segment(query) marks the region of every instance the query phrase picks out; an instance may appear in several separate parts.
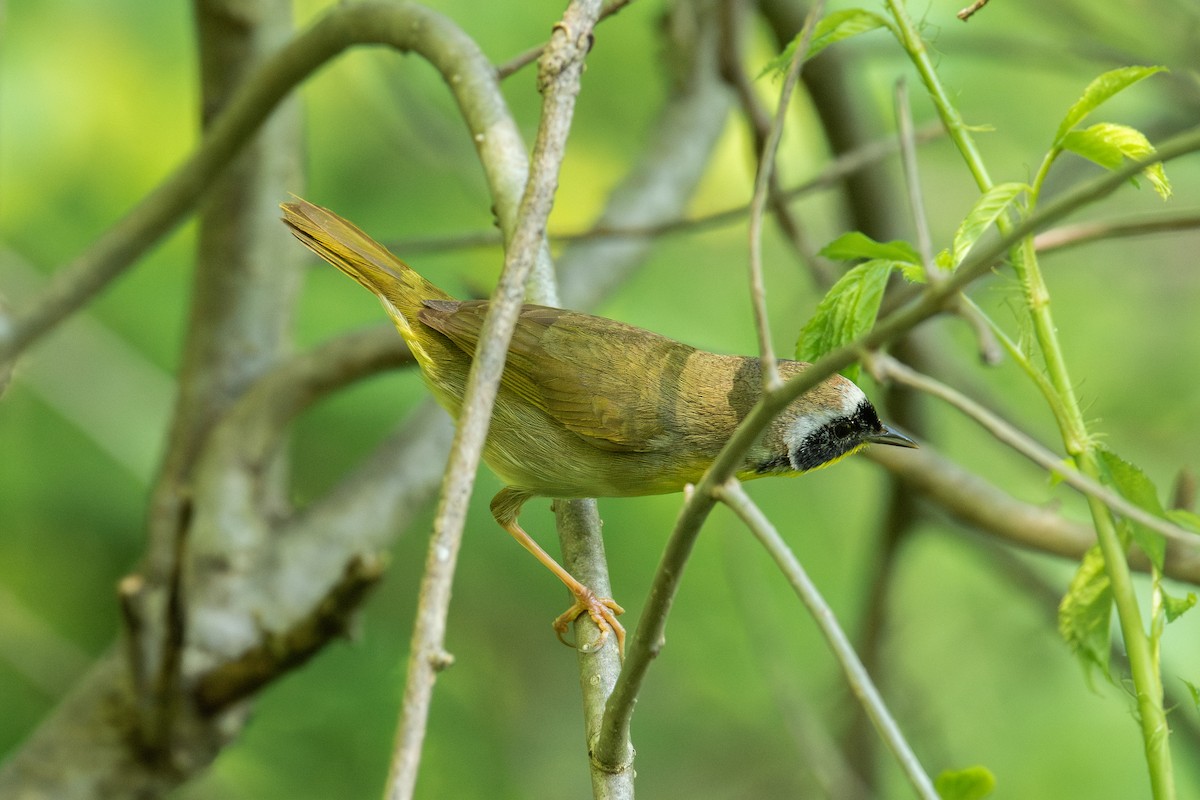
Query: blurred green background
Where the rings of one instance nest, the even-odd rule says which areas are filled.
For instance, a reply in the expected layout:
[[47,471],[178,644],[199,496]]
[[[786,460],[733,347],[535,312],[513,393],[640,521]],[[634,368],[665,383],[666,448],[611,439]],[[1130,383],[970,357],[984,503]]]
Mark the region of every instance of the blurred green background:
[[[71,322],[25,356],[0,404],[0,754],[16,748],[119,632],[114,586],[141,554],[147,490],[162,449],[186,316],[193,231],[185,225]],[[895,574],[878,681],[929,771],[983,764],[996,773],[1000,798],[1132,798],[1149,794],[1127,686],[1089,685],[1053,629],[1051,609],[995,566],[966,533],[933,514],[903,551]],[[197,90],[190,10],[182,3],[42,1],[8,4],[0,35],[0,294],[14,307],[154,186],[196,144]],[[811,762],[793,734],[797,720],[816,713],[835,737],[848,717],[843,684],[809,619],[762,552],[730,514],[717,510],[702,535],[634,720],[639,790],[646,797],[744,798],[814,796]],[[438,684],[418,791],[422,797],[555,798],[588,795],[574,655],[554,641],[547,624],[565,603],[562,588],[492,523],[485,504],[498,483],[485,471],[479,482],[457,576],[447,642],[457,662]],[[978,137],[995,180],[1026,180],[1036,168],[1062,113],[1096,73],[1126,63],[1160,63],[1173,69],[1118,98],[1097,117],[1138,126],[1154,138],[1195,123],[1200,109],[1196,48],[1200,11],[1190,2],[1054,5],[1018,0],[993,3],[966,26],[954,19],[959,0],[915,5],[945,81],[968,122],[995,129]],[[1190,231],[1091,245],[1045,258],[1063,345],[1094,430],[1165,489],[1182,466],[1200,467],[1200,325],[1200,234]],[[438,75],[418,60],[371,48],[341,57],[304,86],[310,199],[337,210],[383,240],[489,229],[489,201],[473,150]],[[386,772],[429,514],[395,543],[388,579],[369,601],[358,633],[265,692],[246,731],[181,798],[362,798],[378,796]],[[645,0],[603,23],[588,64],[551,229],[571,232],[588,226],[635,154],[664,92],[656,31],[663,4]],[[645,268],[598,312],[710,349],[749,353],[756,347],[745,285],[745,224],[662,239]],[[849,630],[861,619],[887,482],[883,473],[863,459],[799,479],[758,482],[750,491],[783,530]],[[424,395],[416,374],[389,374],[351,388],[305,415],[295,432],[296,502],[319,495]],[[681,499],[670,497],[601,501],[615,594],[634,622]],[[1071,518],[1086,519],[1083,504],[949,410],[929,404],[930,440],[952,457],[1028,502],[1058,504]],[[945,374],[974,387],[1046,443],[1056,442],[1052,419],[1016,367],[979,368],[969,334],[952,321],[928,327],[945,345]],[[450,1],[431,4],[459,22],[497,63],[544,39],[562,4]],[[313,265],[296,321],[299,348],[381,318],[376,302],[325,265]],[[921,149],[922,179],[937,248],[945,245],[977,192],[952,147],[943,140]],[[898,48],[879,32],[846,46],[865,81],[859,102],[874,105],[891,128],[893,83],[907,75],[918,125],[934,116]],[[776,346],[787,352],[819,296],[768,225],[768,284]],[[732,117],[691,210],[698,215],[749,200],[753,165],[743,122]],[[1082,217],[1110,219],[1200,206],[1195,157],[1167,166],[1177,194],[1167,207],[1145,186],[1123,190]],[[491,285],[502,260],[498,248],[410,257],[416,269],[455,294]],[[787,181],[814,175],[828,160],[805,100],[799,100],[781,156]],[[1170,627],[1164,655],[1169,688],[1200,680],[1200,612]],[[1016,288],[1005,272],[975,287],[972,296],[1012,330]],[[508,99],[530,142],[540,101],[529,69],[504,83]],[[832,194],[796,206],[815,243],[844,231]],[[1180,797],[1200,797],[1200,759],[1192,742],[1176,737]],[[553,542],[549,503],[534,502],[522,520],[542,542]],[[1020,555],[1062,590],[1072,565],[1047,557]],[[1089,164],[1064,162],[1053,187],[1097,173]],[[880,796],[909,796],[897,770],[887,764]],[[751,74],[772,54],[766,31],[757,31]],[[297,2],[301,26],[331,4]],[[772,98],[779,84],[764,78],[758,88]],[[1197,717],[1187,702],[1171,718]]]

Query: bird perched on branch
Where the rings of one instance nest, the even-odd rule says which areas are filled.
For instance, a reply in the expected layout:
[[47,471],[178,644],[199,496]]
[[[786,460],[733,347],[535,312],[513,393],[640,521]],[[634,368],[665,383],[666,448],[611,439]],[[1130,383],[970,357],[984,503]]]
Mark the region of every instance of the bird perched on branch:
[[[673,492],[698,481],[761,395],[760,360],[705,352],[657,334],[605,318],[551,307],[524,305],[516,323],[483,452],[484,460],[506,485],[490,503],[495,520],[567,586],[576,602],[553,623],[560,637],[576,617],[587,612],[601,629],[601,641],[612,630],[623,653],[625,632],[616,617],[623,609],[610,598],[599,598],[543,550],[517,523],[521,505],[534,496],[561,498],[637,496]],[[347,220],[299,198],[282,206],[285,223],[302,243],[377,296],[411,350],[435,399],[455,417],[460,413],[468,373],[488,306],[486,301],[459,301],[429,282]],[[865,394],[852,382],[835,374],[791,403],[770,424],[739,466],[739,479],[803,473],[833,463],[871,443],[915,447],[912,440],[882,423]],[[807,368],[808,363],[782,360],[777,366],[785,380]]]

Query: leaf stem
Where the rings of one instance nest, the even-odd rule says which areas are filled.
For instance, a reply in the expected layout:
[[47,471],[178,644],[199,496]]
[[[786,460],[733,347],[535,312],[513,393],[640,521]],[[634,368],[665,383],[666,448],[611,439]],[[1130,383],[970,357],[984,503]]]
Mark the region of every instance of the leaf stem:
[[967,165],[981,191],[989,190],[993,184],[982,158],[967,127],[938,78],[924,41],[908,15],[901,0],[888,0],[887,4],[897,25],[893,30],[912,61],[953,142],[962,154]]
[[[1161,681],[1153,654],[1154,649],[1144,629],[1123,546],[1108,508],[1096,496],[1087,499],[1108,574],[1131,669],[1154,798],[1169,799],[1175,796]],[[1101,473],[1094,447],[1081,413],[1050,309],[1050,296],[1039,269],[1031,235],[1026,237],[1009,252],[1024,293],[1026,303],[1050,383],[1060,402],[1051,404],[1066,449],[1083,475],[1099,481]],[[914,63],[944,124],[982,192],[989,190],[993,185],[972,137],[941,84],[918,31],[899,0],[887,0],[896,24],[896,35]],[[1036,207],[1042,184],[1058,151],[1052,149],[1038,170],[1029,201],[1031,210]],[[1004,217],[996,220],[1002,235],[1011,231],[1011,223]]]

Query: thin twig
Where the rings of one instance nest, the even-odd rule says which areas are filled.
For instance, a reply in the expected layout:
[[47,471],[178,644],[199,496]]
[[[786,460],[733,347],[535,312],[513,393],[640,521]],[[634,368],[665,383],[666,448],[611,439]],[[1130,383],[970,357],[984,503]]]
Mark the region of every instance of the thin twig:
[[[497,78],[502,81],[534,62],[542,55],[548,44],[544,43],[530,48],[496,67]],[[597,24],[618,12],[633,1],[631,0],[614,0],[601,11]]]
[[967,323],[974,335],[977,345],[980,361],[987,366],[996,366],[1003,360],[1003,348],[998,340],[995,332],[978,306],[971,302],[961,294],[953,303],[952,309],[957,316]]
[[762,262],[762,224],[777,153],[791,98],[805,61],[815,25],[823,13],[824,0],[817,0],[808,14],[781,90],[779,102],[760,155],[751,203],[748,227],[750,287],[759,347],[764,391],[772,391],[780,385],[780,381],[769,326]]
[[[866,144],[885,131],[884,114],[873,99],[873,84],[852,47],[827,47],[805,67],[802,77],[809,104],[816,115],[832,156],[839,157]],[[849,175],[841,187],[840,201],[852,229],[857,229],[880,241],[894,239],[901,229],[899,221],[903,217],[892,200],[897,194],[892,169],[871,169]],[[755,4],[775,46],[781,49],[792,41],[803,26],[807,5],[790,0],[756,0]],[[842,271],[822,260],[836,278]]]
[[[780,189],[775,196],[782,202],[791,202],[815,192],[834,188],[848,177],[861,170],[875,166],[898,150],[898,142],[891,136],[868,144],[839,156],[814,177],[787,189]],[[750,204],[746,203],[720,211],[655,225],[628,226],[620,227],[598,226],[584,232],[552,234],[552,241],[569,242],[612,236],[636,236],[655,237],[667,234],[696,230],[705,230],[738,223],[749,214]],[[933,123],[916,130],[916,141],[921,145],[944,137],[944,127],[939,123]]]
[[499,80],[503,81],[538,59],[544,51],[545,44],[539,44],[528,49],[500,65],[496,69],[496,73]]
[[[744,0],[723,0],[724,18],[720,26],[720,71],[723,78],[732,88],[750,129],[754,158],[758,159],[765,148],[774,119],[760,98],[759,88],[745,68],[745,28],[748,15],[755,5]],[[780,177],[777,170],[769,174],[767,200],[769,209],[779,230],[801,263],[805,265],[818,287],[827,287],[833,284],[837,276],[831,263],[819,257],[809,241],[797,216],[790,209],[780,187]],[[789,36],[788,41],[794,40],[795,36]]]
[[1048,230],[1034,238],[1034,247],[1040,253],[1048,253],[1097,241],[1200,228],[1200,213],[1190,211],[1171,215],[1158,215],[1110,221],[1097,221],[1078,223]]
[[[673,89],[639,157],[610,197],[598,224],[619,226],[635,220],[643,224],[676,217],[682,213],[723,127],[729,101],[716,73],[716,1],[673,4],[663,31],[680,29],[689,32],[689,37],[665,36],[666,55],[679,67]],[[650,238],[575,241],[559,258],[562,296],[568,308],[591,305],[626,276],[633,265],[641,261],[652,245]],[[555,503],[564,567],[593,590],[611,597],[600,528],[593,500]],[[594,751],[606,704],[622,667],[613,647],[590,653],[580,650],[578,658],[586,740],[590,756]],[[610,800],[632,797],[634,781],[632,742],[625,740],[625,757],[619,769],[604,768],[595,758],[588,759],[595,799]],[[586,614],[576,621],[576,642],[594,641],[597,634]]]
[[792,587],[809,611],[839,664],[851,688],[919,796],[928,800],[937,800],[938,796],[931,781],[903,735],[832,611],[796,557],[767,517],[753,502],[736,479],[731,479],[713,489],[717,498],[731,508],[752,532],[776,562]]
[[543,109],[528,180],[506,255],[505,265],[480,333],[478,350],[473,358],[429,548],[413,636],[403,704],[388,782],[388,797],[392,800],[410,799],[415,785],[435,678],[445,659],[443,643],[455,562],[465,522],[467,504],[484,443],[508,347],[525,294],[526,283],[545,244],[543,232],[552,206],[584,62],[600,7],[598,0],[579,0],[568,7],[539,63],[539,87],[543,93]]
[[989,0],[976,0],[969,6],[964,8],[957,12],[956,17],[962,21],[966,22],[976,13],[986,6]]
[[916,371],[887,355],[878,354],[871,357],[872,365],[883,379],[891,379],[932,395],[946,402],[966,414],[999,440],[1085,495],[1097,498],[1116,513],[1139,523],[1180,544],[1195,545],[1196,535],[1142,509],[1068,464],[1060,457],[990,411],[951,387]]
[[[694,545],[697,533],[715,502],[711,489],[714,479],[707,475],[700,485],[706,491],[685,493],[685,500],[652,582],[641,618],[632,638],[625,664],[606,706],[603,722],[594,752],[594,759],[605,769],[618,769],[628,760],[627,745],[633,710],[650,664],[664,646],[666,620],[678,588],[682,570]],[[714,475],[715,463],[708,473]],[[729,444],[726,449],[737,446]]]
[[914,129],[905,78],[900,78],[895,85],[895,109],[898,126],[898,139],[910,210],[916,234],[917,248],[926,276],[931,283],[942,278],[933,262],[933,247],[924,204],[916,153]]

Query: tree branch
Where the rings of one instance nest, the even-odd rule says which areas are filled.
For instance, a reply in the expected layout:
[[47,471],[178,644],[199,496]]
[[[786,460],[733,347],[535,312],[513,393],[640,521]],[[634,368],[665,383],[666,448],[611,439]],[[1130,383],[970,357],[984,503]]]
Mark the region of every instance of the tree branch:
[[[212,193],[199,209],[196,259],[186,335],[166,455],[151,496],[143,591],[126,596],[128,609],[140,607],[147,617],[130,640],[141,647],[143,663],[135,665],[134,673],[149,676],[149,683],[139,688],[142,745],[159,752],[168,749],[183,685],[182,662],[190,597],[185,597],[184,563],[196,499],[191,481],[197,458],[213,425],[247,388],[289,351],[293,306],[301,286],[300,255],[276,222],[276,198],[300,181],[300,108],[294,100],[280,103],[227,167],[212,173]],[[251,4],[222,0],[194,0],[201,84],[201,118],[207,131],[237,97],[246,80],[273,56],[292,33],[291,6],[281,0],[257,0]],[[263,465],[259,476],[261,505],[249,519],[272,517],[285,505],[287,470],[283,458]]]
[[[595,500],[577,500],[567,502],[555,500],[554,507],[563,549],[563,563],[569,572],[601,597],[612,597],[612,591],[606,567],[603,538],[599,535],[600,523]],[[574,631],[577,642],[583,642],[577,648],[581,694],[583,698],[585,739],[590,757],[594,751],[603,716],[605,702],[611,694],[621,667],[619,655],[613,646],[589,650],[586,643],[597,641],[601,632],[586,613],[576,620]],[[634,775],[631,745],[628,760],[615,770],[606,768],[591,758],[589,764],[594,800],[631,800],[634,796]]]
[[[533,47],[499,65],[496,69],[497,75],[500,80],[506,79],[539,59],[548,45],[544,43]],[[597,21],[597,24],[620,11],[633,0],[611,0],[602,10]]]
[[[412,642],[403,705],[388,783],[388,796],[394,800],[410,798],[415,785],[433,687],[439,665],[444,664],[443,643],[454,567],[465,521],[466,507],[482,450],[509,343],[525,293],[525,287],[540,252],[545,252],[545,225],[551,209],[583,67],[600,7],[598,0],[578,0],[569,5],[539,63],[539,87],[543,93],[543,108],[528,181],[506,255],[505,266],[480,332],[479,343],[468,374],[466,390],[437,511],[421,591]],[[543,280],[541,300],[553,304],[550,282]]]
[[201,714],[213,714],[253,694],[286,672],[304,664],[334,638],[345,634],[351,616],[361,604],[367,592],[382,578],[384,570],[383,558],[365,557],[350,561],[339,580],[309,614],[281,633],[265,631],[259,644],[217,667],[200,678],[193,694]]
[[[441,14],[412,3],[362,2],[337,6],[281,48],[244,81],[191,156],[80,256],[57,272],[50,287],[26,310],[16,313],[0,324],[0,364],[10,361],[69,314],[89,301],[177,225],[287,93],[329,60],[353,45],[376,44],[419,53],[443,73],[464,117],[482,161],[503,231],[510,235],[523,182],[510,184],[527,163],[520,135],[499,92],[492,66],[469,38]],[[539,271],[548,270],[548,250],[539,255]]]
[[1034,246],[1039,253],[1049,253],[1093,242],[1111,239],[1148,235],[1165,232],[1194,230],[1200,227],[1200,214],[1192,211],[1183,213],[1150,215],[1139,218],[1123,218],[1119,220],[1082,222],[1048,230],[1035,237]]
[[[128,624],[128,646],[102,659],[64,705],[71,713],[52,716],[0,773],[1,792],[30,797],[141,797],[160,792],[211,761],[226,736],[242,721],[236,713],[217,720],[198,720],[191,712],[186,658],[192,651],[187,620],[193,598],[187,595],[184,560],[195,506],[189,480],[199,450],[215,421],[251,383],[279,359],[287,344],[292,298],[299,284],[299,271],[287,269],[296,252],[275,223],[274,198],[297,178],[298,113],[294,105],[275,110],[277,96],[239,136],[212,134],[210,144],[164,185],[174,190],[153,192],[119,225],[97,241],[80,262],[57,275],[42,303],[17,322],[0,348],[28,341],[74,309],[149,245],[216,178],[216,194],[201,215],[195,287],[178,402],[167,455],[148,519],[150,544],[143,573],[121,582],[123,606]],[[269,62],[291,30],[291,4],[283,0],[238,3],[235,10],[221,0],[198,0],[196,7],[205,123],[220,109],[246,96],[236,88],[260,63]],[[57,759],[51,775],[27,766],[66,741],[75,747],[71,759]],[[217,175],[267,116],[271,119],[233,167]],[[277,486],[284,473],[273,469],[264,482]],[[266,503],[252,522],[273,509]],[[11,359],[17,350],[8,349],[0,361]]]

